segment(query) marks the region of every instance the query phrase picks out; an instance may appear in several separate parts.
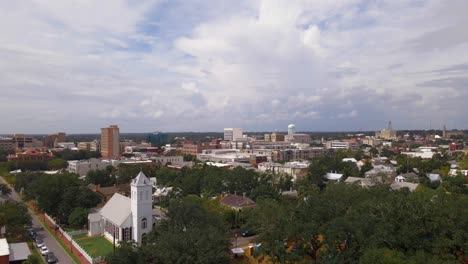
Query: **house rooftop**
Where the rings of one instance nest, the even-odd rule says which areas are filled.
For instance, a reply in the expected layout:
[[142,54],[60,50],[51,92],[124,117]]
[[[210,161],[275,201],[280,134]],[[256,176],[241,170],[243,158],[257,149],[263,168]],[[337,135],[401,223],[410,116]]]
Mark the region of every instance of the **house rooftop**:
[[28,246],[26,242],[21,242],[23,243],[13,243],[9,244],[10,252],[9,260],[10,262],[23,261],[28,259],[28,257],[31,253]]
[[10,254],[8,243],[6,238],[2,238],[1,240],[0,238],[0,256],[6,256]]
[[256,203],[248,197],[235,195],[232,194],[228,194],[220,199],[220,202],[225,205],[232,207],[239,208],[248,207],[252,207],[256,206]]

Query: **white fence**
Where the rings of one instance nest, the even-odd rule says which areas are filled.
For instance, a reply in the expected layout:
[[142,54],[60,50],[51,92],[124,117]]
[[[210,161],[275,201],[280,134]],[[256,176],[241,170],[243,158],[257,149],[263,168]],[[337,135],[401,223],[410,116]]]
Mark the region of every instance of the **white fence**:
[[72,237],[78,235],[84,234],[87,233],[87,230],[83,230],[73,231],[69,233],[64,230],[59,226],[56,223],[49,215],[45,214],[44,214],[47,219],[55,226],[58,228],[58,229],[68,241],[70,241],[73,246],[82,254],[89,263],[94,264],[103,262],[105,260],[101,257],[95,258],[93,259],[78,243],[74,241]]

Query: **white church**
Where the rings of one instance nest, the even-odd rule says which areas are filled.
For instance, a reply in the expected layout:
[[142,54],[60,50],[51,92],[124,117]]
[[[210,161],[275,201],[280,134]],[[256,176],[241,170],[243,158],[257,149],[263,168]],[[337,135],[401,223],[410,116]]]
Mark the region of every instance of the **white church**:
[[112,197],[99,212],[88,215],[88,233],[90,236],[103,235],[111,241],[118,243],[121,241],[128,241],[133,240],[140,246],[143,235],[151,231],[153,224],[152,195],[152,185],[150,181],[143,172],[140,172],[135,179],[131,181],[131,198],[116,193]]

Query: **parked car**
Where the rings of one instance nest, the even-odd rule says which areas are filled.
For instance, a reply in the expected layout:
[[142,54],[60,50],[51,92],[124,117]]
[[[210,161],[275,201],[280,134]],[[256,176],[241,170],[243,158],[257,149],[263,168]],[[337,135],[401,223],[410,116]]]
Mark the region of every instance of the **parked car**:
[[55,256],[53,252],[49,252],[49,254],[48,252],[45,258],[46,258],[47,263],[51,264],[54,263],[58,263],[58,260],[56,256]]
[[36,246],[37,248],[41,248],[46,245],[44,244],[43,240],[39,239],[36,239],[35,243],[36,241]]
[[255,233],[251,231],[247,230],[241,233],[243,234],[240,234],[244,237],[249,237],[255,235]]
[[47,247],[45,246],[44,246],[40,248],[40,252],[42,256],[44,256],[49,253],[49,251]]

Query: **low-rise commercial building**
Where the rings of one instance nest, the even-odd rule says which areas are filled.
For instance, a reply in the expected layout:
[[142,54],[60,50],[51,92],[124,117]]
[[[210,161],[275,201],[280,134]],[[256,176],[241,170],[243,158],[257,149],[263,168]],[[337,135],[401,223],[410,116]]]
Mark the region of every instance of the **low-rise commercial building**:
[[184,162],[183,156],[158,156],[154,157],[151,157],[150,159],[153,163],[158,164],[164,165],[169,164],[183,164]]
[[205,161],[222,162],[226,163],[229,162],[237,162],[250,163],[250,161],[255,160],[256,156],[250,153],[244,153],[239,150],[231,149],[207,149],[209,150],[204,150],[202,153],[197,155],[197,159],[201,161]]
[[258,164],[258,170],[261,172],[270,172],[276,174],[284,174],[292,176],[294,181],[298,180],[296,179],[301,179],[307,175],[308,168],[310,163],[306,161],[300,162],[302,161],[296,161],[294,162],[288,162],[284,164],[277,163],[271,162],[265,162]]
[[311,148],[297,149],[292,149],[273,150],[271,156],[272,154],[271,159],[274,161],[286,161],[301,160],[305,160],[309,159],[323,155],[324,151],[324,149],[320,147],[309,147]]
[[286,142],[297,143],[306,143],[310,144],[311,143],[311,139],[310,135],[306,134],[289,134],[285,136],[284,139]]
[[94,158],[87,160],[79,160],[69,161],[68,164],[67,171],[73,173],[77,174],[80,176],[84,176],[91,170],[102,170],[106,168],[107,166],[112,165],[111,161],[107,160],[102,160]]
[[327,142],[326,143],[326,148],[329,149],[349,149],[354,150],[359,148],[359,142],[343,141],[329,141]]
[[79,150],[96,151],[100,150],[99,149],[99,142],[96,140],[95,140],[91,142],[78,142],[78,146],[77,146]]
[[27,150],[26,151],[14,154],[8,155],[8,160],[13,161],[48,161],[54,158],[53,154],[51,153],[46,149],[36,148],[38,149],[32,148],[31,148]]

